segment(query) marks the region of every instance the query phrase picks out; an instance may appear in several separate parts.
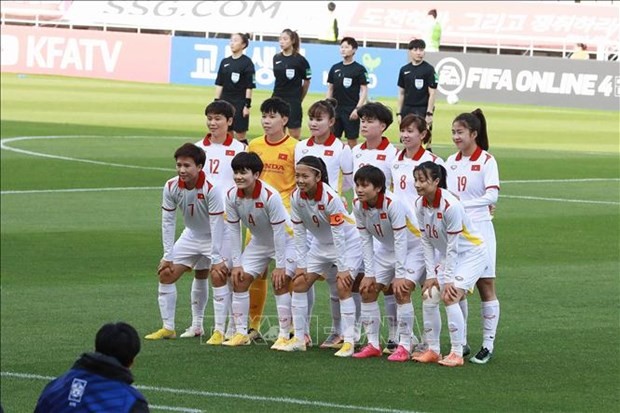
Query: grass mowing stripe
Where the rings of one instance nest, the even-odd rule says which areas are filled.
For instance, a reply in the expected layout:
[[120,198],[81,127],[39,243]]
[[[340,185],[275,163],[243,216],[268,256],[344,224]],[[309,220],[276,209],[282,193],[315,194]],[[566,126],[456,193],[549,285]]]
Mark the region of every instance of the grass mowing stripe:
[[[134,386],[141,390],[197,396],[242,399],[256,401],[282,403],[299,405],[314,406],[349,410],[373,412],[386,413],[422,413],[417,411],[388,409],[384,408],[347,405],[318,401],[306,400],[283,397],[270,397],[241,394],[213,392],[185,389],[179,389],[164,387],[141,385]],[[49,381],[55,379],[55,377],[24,373],[6,372],[2,372],[1,376],[21,379],[44,380]],[[200,412],[201,410],[177,408],[172,411],[194,412]],[[171,410],[176,408],[169,408],[165,406],[157,406],[161,409]]]
[[620,202],[606,201],[583,200],[575,199],[553,198],[542,197],[526,196],[502,195],[501,198],[523,199],[532,200],[546,201],[568,203],[598,204],[603,205],[620,205]]

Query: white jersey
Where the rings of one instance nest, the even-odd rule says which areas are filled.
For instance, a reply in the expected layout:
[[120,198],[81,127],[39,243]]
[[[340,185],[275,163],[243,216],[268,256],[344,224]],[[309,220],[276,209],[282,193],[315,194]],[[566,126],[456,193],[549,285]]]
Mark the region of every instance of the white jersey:
[[444,165],[443,159],[421,147],[411,159],[406,156],[406,148],[398,153],[391,166],[391,170],[393,182],[393,191],[394,195],[408,203],[413,204],[414,200],[418,197],[414,184],[415,182],[413,174],[414,168],[424,162],[430,161],[440,165]]
[[363,166],[369,164],[377,167],[382,170],[386,178],[386,187],[387,189],[391,188],[392,182],[391,166],[397,154],[398,150],[386,137],[382,137],[382,140],[379,146],[375,149],[368,149],[366,142],[357,145],[352,149],[353,159],[353,173]]
[[391,192],[387,190],[385,194],[379,194],[375,207],[370,207],[366,202],[354,201],[353,211],[358,229],[362,238],[362,243],[364,254],[364,269],[373,269],[373,257],[374,253],[373,238],[381,243],[386,250],[393,251],[396,259],[395,266],[395,273],[397,278],[405,278],[405,263],[409,252],[422,255],[420,244],[421,232],[417,225],[416,217],[411,208],[408,208],[406,204],[400,200],[395,198]]
[[[316,142],[313,136],[296,144],[295,151],[295,164],[305,156],[314,156],[322,159],[325,163],[327,168],[329,184],[334,188],[338,188],[339,193],[343,193],[352,188],[353,184],[352,178],[353,174],[353,159],[350,147],[339,139],[334,134],[330,134],[329,138],[322,144]],[[342,173],[342,185],[340,179],[340,173]]]
[[453,277],[457,258],[463,255],[481,255],[486,259],[486,250],[482,236],[474,228],[469,217],[466,213],[463,206],[456,197],[447,190],[438,188],[432,205],[428,203],[424,197],[418,197],[415,202],[415,210],[422,234],[422,241],[428,278],[434,278],[434,268],[437,261],[435,255],[435,249],[439,251],[440,259],[443,263],[444,277],[449,281]]
[[[193,238],[219,240],[223,235],[224,225],[223,218],[224,208],[221,195],[215,186],[207,180],[204,171],[200,171],[195,187],[191,190],[186,188],[184,183],[178,176],[170,179],[164,184],[162,206],[162,237],[164,254],[162,259],[172,261],[172,256],[176,226],[176,212],[177,206],[183,215],[184,227],[184,234],[188,234]],[[222,261],[218,242],[213,242],[212,253],[212,263],[217,264]]]
[[313,243],[317,243],[323,246],[331,244],[338,252],[337,265],[339,271],[346,271],[348,267],[346,261],[348,243],[359,240],[359,235],[356,229],[353,218],[348,214],[344,204],[335,190],[319,181],[315,196],[311,198],[297,188],[291,195],[291,220],[293,225],[296,248],[297,264],[298,268],[306,268],[306,260],[309,250],[307,239],[307,230],[313,235]]
[[257,180],[252,197],[245,197],[242,191],[235,188],[229,189],[226,196],[226,208],[227,220],[232,236],[232,256],[233,266],[241,266],[241,236],[240,221],[250,230],[253,239],[260,240],[261,244],[275,249],[276,268],[285,268],[286,260],[286,242],[292,242],[292,232],[290,228],[290,219],[278,191],[261,180]]
[[460,153],[452,154],[446,162],[447,178],[447,186],[449,190],[458,196],[470,218],[475,222],[482,221],[491,221],[489,206],[495,204],[498,199],[498,193],[500,188],[498,166],[495,157],[478,147],[468,159]]
[[203,139],[195,144],[206,152],[206,161],[203,167],[208,179],[216,186],[223,188],[222,193],[225,196],[227,190],[233,186],[235,186],[233,172],[231,166],[231,162],[235,155],[246,150],[245,144],[233,138],[232,134],[228,134],[225,141],[221,144],[212,142],[210,133]]

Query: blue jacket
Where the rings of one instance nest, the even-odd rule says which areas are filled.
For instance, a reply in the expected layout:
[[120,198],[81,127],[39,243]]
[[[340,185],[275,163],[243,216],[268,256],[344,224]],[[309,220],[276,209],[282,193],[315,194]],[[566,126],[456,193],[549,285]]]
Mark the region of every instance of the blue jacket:
[[141,393],[131,385],[133,377],[129,369],[125,367],[115,358],[98,353],[85,353],[78,359],[70,370],[47,385],[40,396],[34,413],[76,413],[80,412],[131,413],[140,413],[149,412],[147,401]]

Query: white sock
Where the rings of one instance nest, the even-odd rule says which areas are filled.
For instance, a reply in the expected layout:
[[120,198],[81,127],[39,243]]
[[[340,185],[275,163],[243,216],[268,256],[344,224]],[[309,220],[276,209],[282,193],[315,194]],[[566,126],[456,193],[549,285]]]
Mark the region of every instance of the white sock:
[[310,335],[310,327],[312,320],[312,314],[313,308],[315,301],[315,290],[314,283],[307,292],[307,302],[308,307],[307,312],[307,319],[306,323],[305,332],[306,334]]
[[[291,296],[288,292],[283,294],[275,296],[276,303],[279,323],[279,337],[288,338],[291,326],[292,316],[291,300]],[[303,338],[303,329],[302,331],[302,340]],[[305,302],[307,306],[307,298]]]
[[362,326],[361,319],[361,297],[360,293],[357,293],[353,292],[352,295],[356,308],[356,325],[355,329],[356,333],[356,342],[360,341],[361,337]]
[[468,302],[466,297],[459,301],[459,305],[463,314],[464,321],[463,336],[463,345],[466,345],[468,342],[467,336],[468,330],[468,322],[467,324],[468,316]]
[[194,278],[192,282],[191,293],[192,324],[193,327],[203,330],[203,324],[205,309],[207,304],[209,292],[208,287],[208,279],[200,279]]
[[500,305],[498,299],[495,300],[481,303],[481,311],[483,326],[483,342],[482,346],[487,348],[492,353],[494,349],[494,341],[499,320],[500,314]]
[[424,300],[422,306],[423,312],[424,335],[423,339],[426,344],[428,344],[429,348],[439,354],[440,354],[440,335],[442,323],[438,303],[431,303]]
[[446,311],[450,338],[451,340],[451,352],[457,355],[462,357],[463,335],[463,328],[464,322],[463,315],[458,303],[455,303],[445,307]]
[[355,328],[355,301],[350,297],[346,299],[339,302],[340,308],[339,312],[342,314],[342,321],[343,329],[344,341],[351,344],[355,344],[355,335],[356,337]]
[[397,304],[397,312],[399,344],[409,351],[411,351],[412,332],[413,328],[414,310],[413,304],[411,302],[403,304]]
[[160,314],[163,322],[163,327],[169,330],[175,330],[175,316],[177,293],[176,284],[165,284],[159,283],[158,294],[158,301],[160,310]]
[[230,294],[229,302],[231,303],[228,307],[228,325],[225,334],[226,337],[231,337],[233,336],[235,332],[235,328],[234,319],[232,313],[232,294],[233,288],[232,279],[233,278],[229,277],[227,283]]
[[230,306],[231,296],[229,288],[227,284],[220,287],[213,287],[213,296],[214,318],[214,329],[224,334],[225,328],[226,318],[230,311]]
[[396,342],[397,340],[398,327],[397,318],[397,308],[396,301],[394,295],[384,295],[384,300],[385,318],[388,324],[389,328],[389,334],[388,339]]
[[291,306],[295,336],[299,340],[304,340],[304,334],[306,330],[307,317],[308,311],[307,304],[308,306],[308,298],[306,292],[301,293],[293,292],[292,295]]
[[380,314],[379,306],[377,301],[369,303],[361,303],[361,319],[364,326],[367,337],[368,343],[372,344],[376,348],[380,348],[379,341],[380,319],[381,315]]
[[[337,281],[335,277],[331,278],[327,278],[326,280],[328,284],[330,292],[330,303],[332,323],[331,328],[331,333],[337,334],[341,334],[342,330],[341,319],[341,305],[338,292],[337,285]],[[354,301],[352,305],[355,305]]]
[[248,315],[249,309],[249,292],[248,291],[244,292],[233,292],[232,303],[232,311],[235,328],[237,333],[247,334]]

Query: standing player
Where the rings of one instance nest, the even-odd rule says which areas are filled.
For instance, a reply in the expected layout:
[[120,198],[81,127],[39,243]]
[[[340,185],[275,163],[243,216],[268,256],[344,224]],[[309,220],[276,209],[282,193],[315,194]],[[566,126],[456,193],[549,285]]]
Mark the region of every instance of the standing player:
[[400,151],[394,160],[391,167],[392,176],[394,184],[393,189],[394,194],[404,200],[408,201],[417,198],[414,182],[413,171],[416,166],[425,161],[431,161],[443,165],[443,160],[436,155],[424,149],[423,144],[428,143],[431,139],[431,131],[427,128],[427,124],[424,118],[414,114],[408,114],[400,121],[400,141],[404,145],[404,149]]
[[[361,107],[358,111],[361,121],[360,133],[365,138],[365,142],[354,147],[352,151],[354,165],[353,170],[355,174],[363,165],[373,165],[381,169],[386,178],[385,183],[386,189],[390,189],[392,185],[391,165],[397,154],[398,150],[383,134],[393,122],[392,111],[380,102],[370,102]],[[384,292],[384,301],[385,311],[389,325],[389,337],[385,352],[390,353],[397,349],[396,337],[397,331],[396,316],[397,306],[391,287]]]
[[[197,281],[192,284],[192,324],[181,337],[191,337],[202,335],[204,312],[208,298],[207,278],[211,269],[213,287],[220,287],[226,285],[227,267],[221,256],[219,241],[222,237],[224,229],[222,197],[214,186],[208,181],[202,168],[205,163],[205,152],[189,142],[178,148],[174,155],[178,176],[167,181],[163,190],[162,215],[162,234],[164,254],[158,267],[159,281],[159,304],[163,325],[161,329],[146,336],[145,339],[154,340],[176,338],[175,317],[177,292],[175,283],[184,273],[194,268]],[[185,228],[178,240],[174,242],[176,223],[176,208],[182,212]]]
[[420,230],[416,227],[414,212],[385,188],[385,176],[379,168],[371,165],[365,165],[356,172],[354,177],[357,198],[353,210],[362,239],[365,274],[360,287],[362,298],[362,322],[366,330],[368,344],[359,352],[352,356],[356,358],[381,357],[381,347],[379,343],[380,315],[377,299],[379,291],[384,291],[392,282],[396,297],[397,306],[398,346],[387,360],[394,361],[409,361],[412,345],[414,310],[411,300],[411,293],[424,278],[424,261],[420,244]]
[[[427,279],[422,290],[423,294],[437,286],[441,286],[441,298],[445,305],[451,343],[451,353],[442,359],[440,354],[438,330],[432,330],[433,336],[428,342],[429,348],[423,353],[412,358],[418,362],[435,362],[450,367],[462,366],[465,322],[462,311],[458,303],[474,285],[487,266],[487,250],[481,235],[476,232],[460,201],[446,189],[446,173],[443,166],[427,161],[417,166],[414,171],[416,190],[420,196],[415,202],[415,209],[422,233],[422,243],[424,251]],[[437,273],[435,271],[437,261],[435,250],[439,251],[441,264]]]
[[[231,164],[234,174],[236,187],[228,190],[226,204],[227,222],[230,227],[233,240],[232,247],[233,268],[231,272],[234,288],[232,309],[235,320],[236,333],[230,340],[223,342],[224,346],[234,346],[249,345],[251,341],[247,331],[248,315],[250,303],[249,290],[251,282],[266,271],[272,259],[275,259],[275,268],[272,273],[272,281],[276,302],[279,324],[279,337],[275,344],[279,346],[288,340],[291,321],[291,296],[289,292],[290,277],[294,274],[295,265],[293,237],[286,231],[290,224],[290,220],[278,191],[259,179],[264,166],[258,154],[242,152],[234,157]],[[249,230],[252,236],[241,255],[241,221]]]
[[[290,196],[295,188],[295,171],[294,154],[297,141],[286,134],[286,128],[290,115],[290,105],[282,99],[273,96],[262,103],[260,109],[262,115],[261,119],[264,135],[253,139],[248,146],[248,151],[258,154],[264,165],[260,178],[278,191],[287,210],[290,211]],[[267,295],[267,283],[266,274],[255,279],[250,289],[250,327],[249,334],[251,339],[259,339],[262,316]]]
[[[397,108],[397,112],[398,116],[405,117],[408,113],[413,113],[425,118],[426,122],[431,130],[433,120],[438,77],[433,66],[424,60],[426,43],[422,39],[414,39],[408,44],[409,55],[411,62],[401,68],[399,74],[397,82],[399,89]],[[430,150],[431,142],[429,141],[426,148]]]
[[[354,224],[337,192],[329,186],[325,164],[320,158],[313,156],[304,156],[296,165],[296,179],[298,190],[294,191],[291,198],[291,220],[294,226],[297,268],[293,284],[292,310],[295,332],[295,336],[281,349],[285,351],[306,351],[305,334],[308,322],[307,292],[322,274],[327,274],[327,278],[333,278],[336,284],[339,298],[340,312],[342,316],[344,342],[340,350],[335,355],[341,357],[349,357],[353,355],[355,340],[355,320],[356,312],[355,303],[352,297],[352,290],[355,279],[362,265],[362,255],[360,238]],[[337,268],[337,274],[330,271],[335,264]],[[307,236],[308,231],[312,236],[310,241]]]
[[353,59],[358,48],[358,42],[352,37],[345,37],[341,40],[340,47],[340,51],[343,61],[332,66],[328,74],[327,83],[327,98],[335,98],[337,102],[336,111],[336,121],[334,127],[334,133],[336,137],[341,138],[343,131],[351,148],[357,145],[360,125],[359,118],[357,111],[366,102],[368,91],[368,74],[366,68]]
[[230,44],[232,55],[223,59],[220,64],[215,82],[216,87],[215,92],[215,98],[225,100],[232,104],[235,108],[235,116],[230,128],[236,133],[236,138],[247,145],[246,135],[249,125],[252,91],[255,87],[255,68],[251,59],[242,53],[249,46],[249,34],[236,33],[231,35]]
[[449,190],[458,196],[470,218],[484,238],[489,254],[489,265],[486,272],[482,275],[476,284],[481,298],[481,312],[483,328],[483,342],[480,351],[469,360],[474,363],[485,364],[490,360],[494,351],[494,342],[500,314],[500,306],[495,292],[496,260],[496,241],[494,228],[490,211],[497,202],[500,188],[498,166],[494,157],[487,152],[489,145],[485,116],[479,108],[471,113],[463,113],[456,117],[452,124],[452,139],[459,151],[448,158],[446,165],[449,171],[447,184]]
[[[350,147],[342,142],[331,132],[335,121],[335,107],[336,103],[334,99],[325,99],[313,103],[308,111],[309,120],[308,124],[311,135],[309,139],[298,142],[295,148],[295,162],[299,162],[305,156],[315,156],[322,159],[326,166],[327,174],[326,178],[333,186],[342,195],[352,188],[353,161]],[[336,281],[336,277],[327,276],[326,280],[330,289],[330,303],[332,318],[331,332],[327,339],[321,344],[321,348],[340,348],[343,342],[341,327],[340,304],[339,295]],[[360,280],[356,280],[353,295],[357,297],[356,304],[360,304],[359,295],[357,288]],[[359,305],[356,305],[356,317],[359,318]],[[308,291],[312,295],[313,287]]]
[[[203,168],[208,180],[215,186],[222,197],[223,206],[227,190],[235,185],[231,166],[231,161],[236,154],[245,151],[245,145],[232,137],[228,130],[233,121],[235,109],[231,104],[223,100],[211,102],[205,109],[206,122],[209,132],[202,141],[195,144],[206,152],[206,162]],[[232,290],[230,277],[226,285],[218,287],[213,286],[214,326],[213,334],[206,344],[221,345],[225,338],[230,338],[234,332],[234,328],[230,311],[230,306]],[[231,265],[231,240],[227,226],[225,226],[224,237],[221,241],[221,253],[229,269]],[[229,327],[224,335],[225,318],[229,314]]]
[[295,161],[298,162],[303,156],[315,156],[321,158],[326,165],[329,181],[332,187],[338,190],[339,194],[343,194],[353,187],[352,179],[353,173],[353,160],[350,147],[340,142],[332,132],[332,128],[336,120],[335,109],[336,101],[333,99],[324,99],[316,102],[312,104],[308,111],[309,120],[308,125],[311,134],[310,138],[297,143],[295,147]]
[[300,139],[303,113],[302,112],[302,103],[309,89],[311,76],[311,68],[306,58],[299,53],[300,45],[300,39],[298,34],[290,29],[284,29],[280,35],[279,42],[282,51],[273,57],[273,71],[275,79],[273,97],[279,97],[286,101],[290,106],[290,115],[288,121],[288,127],[290,135],[296,139]]

